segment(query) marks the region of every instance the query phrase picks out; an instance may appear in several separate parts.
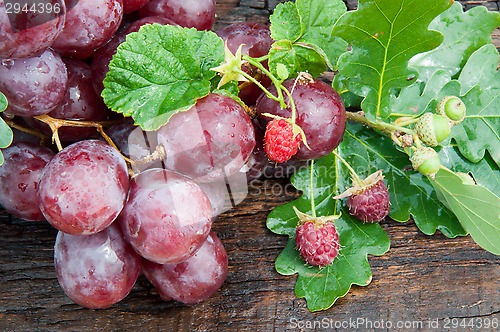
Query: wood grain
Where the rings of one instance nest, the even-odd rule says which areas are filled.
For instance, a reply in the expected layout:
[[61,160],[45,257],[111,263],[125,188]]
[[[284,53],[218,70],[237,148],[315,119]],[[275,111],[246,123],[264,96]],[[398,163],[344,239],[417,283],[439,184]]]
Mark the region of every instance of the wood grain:
[[[225,245],[229,258],[229,273],[226,283],[211,299],[194,306],[185,306],[174,302],[164,303],[143,276],[126,299],[106,310],[88,310],[72,303],[64,294],[58,284],[53,267],[53,247],[56,231],[47,224],[21,221],[0,210],[0,331],[71,331],[90,330],[113,331],[135,330],[152,331],[287,331],[310,330],[307,324],[322,324],[317,330],[349,330],[348,322],[364,320],[365,324],[358,325],[359,330],[374,330],[370,324],[394,323],[392,331],[398,322],[406,322],[409,330],[429,330],[429,321],[439,320],[439,330],[443,330],[444,319],[457,318],[500,319],[500,262],[498,258],[481,249],[468,237],[449,239],[439,234],[432,236],[423,235],[412,222],[400,223],[387,219],[382,225],[391,238],[391,250],[382,257],[370,257],[374,280],[368,287],[355,287],[329,310],[317,313],[309,313],[304,300],[296,298],[293,291],[295,276],[280,276],[274,269],[274,260],[286,243],[287,238],[270,233],[265,226],[266,216],[273,208],[298,196],[286,179],[267,179],[257,186],[251,186],[249,195],[243,203],[219,217],[213,228]],[[217,4],[218,26],[246,19],[267,22],[268,16],[278,1],[266,0],[219,0]],[[466,6],[485,5],[492,10],[498,10],[499,1],[462,1]],[[500,46],[499,30],[494,34],[496,45]],[[346,1],[351,9],[356,1]]]

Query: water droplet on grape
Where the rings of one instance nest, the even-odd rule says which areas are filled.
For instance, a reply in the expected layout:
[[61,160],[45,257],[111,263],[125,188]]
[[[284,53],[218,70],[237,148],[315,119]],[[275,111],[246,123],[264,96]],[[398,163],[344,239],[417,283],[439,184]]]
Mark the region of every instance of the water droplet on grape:
[[37,67],[38,72],[44,74],[48,74],[50,72],[50,68],[47,64],[47,63],[43,61],[44,62],[40,62]]
[[10,59],[2,59],[2,62],[1,62],[3,66],[7,69],[11,69],[14,65],[14,60]]

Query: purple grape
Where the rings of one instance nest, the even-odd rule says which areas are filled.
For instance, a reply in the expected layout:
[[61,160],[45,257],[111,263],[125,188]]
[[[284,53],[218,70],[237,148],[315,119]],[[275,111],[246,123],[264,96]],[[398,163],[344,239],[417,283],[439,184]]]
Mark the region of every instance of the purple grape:
[[133,12],[139,9],[145,5],[149,0],[123,0],[124,12],[126,14]]
[[122,0],[79,0],[74,7],[67,11],[65,25],[62,31],[55,41],[52,46],[61,55],[84,59],[88,58],[93,55],[96,50],[110,40],[119,28],[123,15],[123,4]]
[[248,189],[247,176],[245,172],[241,171],[230,176],[211,182],[200,182],[198,183],[209,199],[213,209],[213,215],[214,219],[220,214],[231,209],[234,206],[242,202],[248,194]]
[[5,95],[9,103],[7,110],[8,113],[21,116],[34,116],[47,113],[54,109],[63,99],[65,94],[68,77],[66,67],[59,55],[48,48],[47,50],[37,57],[3,61],[0,64],[0,89]]
[[242,168],[252,152],[255,145],[254,129],[250,118],[240,104],[228,97],[216,94],[209,94],[208,96],[197,101],[196,105],[187,111],[177,113],[170,118],[169,122],[158,130],[158,143],[164,145],[166,152],[165,164],[168,169],[176,171],[200,182],[208,182],[217,180],[236,173]]
[[86,140],[74,143],[58,153],[45,168],[40,181],[39,194],[41,204],[40,209],[48,221],[59,230],[72,235],[87,235],[97,233],[109,226],[116,218],[123,207],[129,185],[127,166],[124,160],[118,152],[110,146],[98,140]]
[[193,27],[199,30],[209,30],[212,28],[215,21],[215,0],[151,0],[139,10],[140,17],[153,16],[163,16],[173,21],[183,27]]
[[264,131],[259,125],[256,120],[253,120],[256,142],[255,147],[243,168],[239,172],[245,172],[247,177],[247,181],[250,182],[261,177],[266,167],[271,163],[268,158],[263,146],[264,140]]
[[[345,107],[339,94],[328,84],[319,80],[310,81],[307,79],[289,79],[282,84],[292,93],[292,97],[295,102],[297,115],[296,123],[304,130],[308,144],[311,148],[310,150],[302,143],[298,152],[293,158],[299,160],[317,159],[330,153],[335,149],[342,140],[344,134],[346,123]],[[258,114],[268,113],[280,116],[286,118],[291,118],[291,108],[281,109],[279,103],[268,98],[263,93],[257,102],[256,107]],[[259,119],[265,123],[271,119],[261,115]],[[269,92],[276,94],[275,88],[271,87]],[[287,104],[289,99],[285,97]]]
[[[138,127],[134,125],[134,122],[132,118],[124,118],[120,123],[110,126],[105,129],[106,134],[109,136],[121,152],[123,154],[130,157],[129,148],[129,137],[134,130],[138,129]],[[149,149],[147,149],[147,154],[149,154]]]
[[[217,35],[227,42],[228,49],[234,54],[242,44],[242,54],[246,54],[255,58],[261,57],[268,54],[272,44],[273,40],[270,35],[270,31],[268,26],[254,22],[249,21],[230,24],[221,29],[216,31]],[[239,97],[248,105],[255,105],[257,99],[263,91],[256,84],[251,84],[240,90]],[[258,81],[266,87],[271,84],[271,80],[263,74]],[[243,70],[252,75],[256,68],[244,65]],[[262,64],[267,68],[267,61]]]
[[242,46],[242,53],[254,57],[260,57],[266,55],[269,51],[273,42],[273,40],[270,35],[270,30],[268,26],[255,22],[248,21],[244,22],[239,22],[228,25],[216,31],[217,35],[227,42],[227,46],[234,54],[241,44]]
[[[7,9],[5,5],[5,1],[0,0],[0,59],[9,59],[34,57],[40,54],[53,44],[53,43],[64,27],[66,6],[63,0],[47,0],[34,3],[38,10],[30,11],[15,11],[11,8],[11,13],[7,15]],[[7,1],[11,6],[14,2],[12,1]]]
[[45,219],[39,207],[38,188],[39,181],[44,168],[50,160],[54,157],[55,153],[49,149],[32,143],[22,142],[17,142],[2,151],[5,158],[4,164],[0,165],[0,205],[9,213],[15,216],[26,220],[35,221],[43,221]]
[[144,273],[146,277],[153,285],[161,297],[168,300],[171,299],[187,304],[193,304],[201,302],[207,299],[215,293],[223,285],[228,273],[228,258],[222,243],[215,233],[211,232],[206,241],[195,254],[184,262],[177,264],[168,264],[162,265],[143,260],[142,267]]
[[91,67],[92,75],[92,82],[95,92],[100,96],[104,88],[103,81],[109,69],[109,64],[119,45],[126,40],[126,35],[122,33],[123,34],[117,34],[105,45],[97,50],[94,55],[92,59]]
[[223,179],[219,181],[200,183],[198,184],[203,191],[207,196],[211,204],[212,208],[212,215],[214,219],[219,215],[225,211],[229,210],[232,206],[228,195],[228,191],[226,183]]
[[162,169],[150,169],[141,173],[132,179],[128,198],[119,220],[125,237],[139,254],[147,259],[161,264],[182,262],[194,254],[204,242],[210,231],[212,216],[212,208],[206,195],[197,184],[179,174]]
[[125,298],[133,288],[141,270],[141,259],[125,240],[118,225],[112,224],[101,232],[91,235],[77,236],[59,232],[56,239],[54,250],[55,269],[59,283],[67,296],[76,303],[87,308],[98,309],[107,308]]
[[[101,97],[96,94],[92,86],[91,71],[90,66],[80,60],[72,59],[64,59],[68,73],[68,82],[65,96],[61,104],[47,114],[54,118],[70,120],[95,121],[105,121],[109,112]],[[62,127],[58,130],[61,141],[73,142],[85,139],[90,137],[96,133],[96,129],[91,127]],[[24,120],[34,128],[48,136],[52,133],[49,126],[32,118],[28,118]]]
[[151,24],[156,23],[163,25],[178,25],[178,24],[171,20],[167,18],[160,16],[148,16],[142,18],[135,21],[125,30],[125,34],[128,34],[132,32],[137,32],[143,26],[147,24]]

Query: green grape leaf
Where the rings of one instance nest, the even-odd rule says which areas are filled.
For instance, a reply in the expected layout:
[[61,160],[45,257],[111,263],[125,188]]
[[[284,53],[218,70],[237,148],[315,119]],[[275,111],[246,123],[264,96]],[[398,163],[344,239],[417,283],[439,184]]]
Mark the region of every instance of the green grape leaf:
[[[396,149],[391,139],[380,135],[373,130],[357,125],[349,125],[344,136],[344,141],[339,145],[338,151],[344,158],[356,171],[361,177],[365,177],[379,169],[383,171],[391,199],[390,217],[399,222],[406,222],[412,217],[416,225],[424,234],[431,235],[438,230],[446,236],[452,238],[458,236],[463,236],[467,234],[463,229],[452,212],[447,209],[439,200],[428,179],[412,169],[408,156]],[[344,176],[348,177],[348,171],[342,167]]]
[[408,67],[409,60],[415,55],[432,49],[438,46],[443,40],[443,34],[427,29],[430,22],[452,4],[453,0],[420,0],[417,5],[411,0],[393,1],[361,0],[357,10],[346,13],[337,21],[334,27],[334,34],[347,41],[351,45],[352,50],[343,54],[339,59],[338,64],[339,73],[348,78],[347,87],[351,92],[364,97],[361,107],[369,119],[386,118],[392,113],[391,96],[394,90],[411,85],[416,74],[415,70]]
[[332,33],[332,28],[337,19],[347,10],[343,0],[298,0],[294,3],[288,2],[278,5],[270,18],[271,36],[275,41],[269,54],[269,69],[276,75],[278,65],[285,65],[291,77],[302,71],[307,71],[315,77],[324,72],[327,67],[335,69],[338,58],[347,48],[347,43]]
[[[6,124],[4,120],[0,116],[0,148],[5,148],[9,146],[12,142],[13,138],[13,133],[10,127]],[[2,112],[7,108],[8,104],[7,98],[5,96],[1,91],[0,93],[0,112]],[[0,150],[0,165],[2,165],[4,161],[4,158],[2,153]]]
[[439,192],[439,196],[446,204],[455,213],[463,227],[468,231],[476,243],[486,250],[496,255],[500,255],[500,198],[487,189],[481,186],[463,184],[461,178],[449,170],[442,169],[435,175],[435,180],[431,182],[437,192]]
[[132,116],[137,124],[146,130],[156,130],[168,121],[171,116],[177,112],[187,110],[199,99],[209,94],[212,86],[211,81],[217,74],[210,69],[221,64],[224,60],[224,47],[222,39],[212,32],[167,25],[152,24],[143,26],[139,31],[128,35],[126,41],[119,46],[109,66],[109,70],[104,81],[105,88],[102,94],[105,102],[109,108],[126,116]]
[[314,167],[303,169],[294,174],[291,180],[293,185],[298,189],[302,190],[303,194],[299,199],[278,207],[271,212],[267,220],[267,227],[275,233],[290,236],[290,240],[284,250],[276,260],[276,269],[280,274],[287,275],[298,274],[295,290],[297,297],[306,299],[309,310],[314,311],[323,310],[332,306],[337,299],[345,295],[353,284],[364,286],[370,283],[372,275],[367,256],[372,255],[381,255],[389,250],[390,240],[380,224],[365,224],[351,217],[347,211],[343,211],[342,215],[335,223],[338,232],[341,245],[341,249],[338,256],[331,265],[323,268],[306,266],[295,248],[294,239],[296,226],[298,219],[293,209],[293,205],[302,212],[311,214],[311,197],[314,202],[316,215],[324,216],[338,213],[339,203],[331,198],[339,193],[338,188],[342,179],[336,176],[338,162],[332,154],[314,162]]
[[452,128],[451,136],[455,139],[461,153],[468,159],[473,162],[477,162],[483,158],[487,149],[497,164],[500,164],[500,71],[496,71],[498,64],[499,54],[496,48],[493,44],[489,44],[482,47],[471,55],[460,75],[458,80],[461,84],[462,88],[462,92],[467,91],[465,95],[461,97],[467,108],[466,118],[458,125]]
[[470,173],[478,185],[482,186],[489,190],[498,196],[500,196],[500,168],[491,157],[488,153],[485,157],[476,163],[471,162],[462,155],[456,146],[449,145],[441,148],[439,152],[439,157],[442,165],[450,169],[455,172]]
[[489,12],[485,6],[478,6],[470,9],[464,13],[462,6],[459,2],[455,2],[450,8],[442,13],[430,23],[429,28],[440,32],[444,35],[444,39],[443,43],[433,50],[416,55],[410,60],[409,65],[417,70],[419,74],[418,79],[426,82],[436,71],[445,70],[452,76],[458,73],[472,53],[484,45],[492,42],[491,34],[500,24],[500,13],[496,12]]

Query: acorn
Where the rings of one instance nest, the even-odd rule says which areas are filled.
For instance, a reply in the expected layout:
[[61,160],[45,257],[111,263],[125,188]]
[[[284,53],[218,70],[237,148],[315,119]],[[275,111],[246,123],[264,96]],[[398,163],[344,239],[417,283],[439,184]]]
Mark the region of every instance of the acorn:
[[450,121],[445,117],[441,115],[428,112],[423,114],[415,125],[414,129],[418,136],[421,141],[427,146],[434,147],[444,140],[449,137],[451,131],[450,128]]
[[439,171],[441,164],[439,157],[437,153],[433,148],[429,147],[420,147],[415,150],[410,158],[410,160],[414,169],[417,170],[422,174],[433,178],[435,174]]
[[446,96],[439,102],[436,108],[437,113],[449,119],[449,120],[453,126],[463,121],[466,115],[466,107],[462,100],[458,97],[454,96]]

